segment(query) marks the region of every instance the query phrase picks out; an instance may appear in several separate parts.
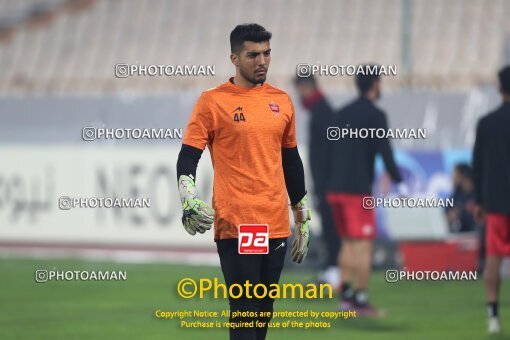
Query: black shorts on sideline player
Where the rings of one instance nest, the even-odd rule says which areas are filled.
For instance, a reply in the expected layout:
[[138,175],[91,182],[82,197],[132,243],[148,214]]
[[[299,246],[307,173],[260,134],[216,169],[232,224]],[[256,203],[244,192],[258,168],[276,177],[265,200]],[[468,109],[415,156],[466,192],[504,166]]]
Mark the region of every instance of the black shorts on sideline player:
[[[238,239],[232,239],[216,240],[217,248],[226,285],[229,286],[236,283],[244,287],[244,285],[247,280],[252,284],[251,288],[257,284],[265,284],[269,290],[269,284],[278,283],[283,268],[287,246],[287,238],[277,238],[269,240],[269,254],[239,254],[238,249]],[[230,328],[230,340],[261,340],[265,339],[267,332],[267,325],[271,318],[232,318],[232,311],[273,312],[273,305],[274,299],[268,298],[261,299],[253,298],[249,299],[243,296],[238,299],[229,299],[231,315],[230,322],[245,322],[258,321],[265,322],[266,327],[260,328]],[[256,291],[259,295],[263,293],[260,289]],[[253,296],[252,290],[250,293]]]

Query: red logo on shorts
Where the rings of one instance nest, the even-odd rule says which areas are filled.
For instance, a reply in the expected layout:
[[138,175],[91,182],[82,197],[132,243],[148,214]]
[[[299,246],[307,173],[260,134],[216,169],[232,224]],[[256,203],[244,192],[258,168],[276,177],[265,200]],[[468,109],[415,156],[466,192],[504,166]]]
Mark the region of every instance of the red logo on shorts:
[[267,224],[240,224],[239,227],[238,250],[239,254],[269,254],[269,235],[268,230],[269,228]]
[[277,104],[273,102],[268,104],[270,105],[269,106],[272,112],[276,115],[280,114],[279,113],[279,108],[278,104]]

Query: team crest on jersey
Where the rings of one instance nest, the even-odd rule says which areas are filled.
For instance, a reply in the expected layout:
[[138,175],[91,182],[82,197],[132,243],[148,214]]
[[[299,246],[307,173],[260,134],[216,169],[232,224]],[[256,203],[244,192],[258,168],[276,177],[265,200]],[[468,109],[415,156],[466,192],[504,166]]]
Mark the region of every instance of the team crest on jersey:
[[279,105],[273,102],[271,102],[270,104],[269,102],[269,107],[274,114],[277,115],[279,114],[280,108],[279,110]]

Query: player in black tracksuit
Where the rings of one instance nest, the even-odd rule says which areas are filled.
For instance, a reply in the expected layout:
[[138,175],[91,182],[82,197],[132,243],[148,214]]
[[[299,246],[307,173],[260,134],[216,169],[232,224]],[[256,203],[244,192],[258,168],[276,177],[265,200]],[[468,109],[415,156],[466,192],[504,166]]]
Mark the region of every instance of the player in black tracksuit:
[[[379,316],[383,313],[369,304],[366,292],[371,270],[371,262],[372,242],[375,235],[375,217],[373,209],[364,209],[364,197],[372,195],[372,185],[374,178],[374,170],[375,158],[377,154],[381,155],[389,174],[394,182],[401,182],[402,178],[394,160],[389,140],[385,138],[365,138],[345,136],[336,140],[330,140],[328,190],[327,198],[331,206],[337,230],[342,239],[342,248],[339,257],[339,264],[341,271],[341,297],[340,310],[357,309],[359,315]],[[378,75],[358,75],[355,80],[360,95],[356,100],[340,110],[335,117],[333,126],[342,129],[346,128],[355,131],[372,128],[388,130],[388,126],[385,113],[375,106],[374,102],[380,98],[380,80]],[[328,133],[328,138],[333,139],[338,136]]]
[[295,82],[296,88],[299,94],[303,106],[310,113],[309,130],[309,163],[313,181],[314,195],[316,207],[320,214],[322,225],[322,235],[323,241],[326,247],[326,259],[323,270],[319,275],[319,281],[328,283],[337,288],[339,284],[339,272],[337,264],[337,258],[341,242],[336,233],[331,209],[326,199],[327,174],[328,158],[328,141],[325,137],[325,133],[332,124],[334,112],[328,101],[320,90],[315,78],[312,75],[307,77],[296,77]]
[[489,315],[489,333],[500,333],[498,310],[499,291],[501,279],[500,270],[502,259],[506,256],[510,256],[510,66],[507,66],[499,72],[500,90],[503,102],[499,108],[480,119],[477,126],[476,139],[473,155],[473,166],[476,202],[475,215],[480,223],[484,221],[486,212],[486,256],[484,278],[485,283]]
[[[328,191],[371,195],[374,176],[375,155],[380,154],[384,162],[386,169],[394,182],[401,182],[401,176],[393,157],[392,150],[388,139],[377,139],[346,138],[331,142],[330,172]],[[388,129],[386,114],[374,105],[374,101],[364,96],[359,96],[355,101],[340,110],[334,121],[334,127],[367,128],[377,128]]]

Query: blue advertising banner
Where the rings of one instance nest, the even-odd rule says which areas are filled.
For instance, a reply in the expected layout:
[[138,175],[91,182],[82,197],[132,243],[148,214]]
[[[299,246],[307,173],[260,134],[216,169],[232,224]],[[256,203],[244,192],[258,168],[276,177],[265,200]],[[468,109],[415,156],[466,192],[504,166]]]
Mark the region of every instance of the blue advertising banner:
[[[403,177],[408,197],[423,197],[446,198],[450,196],[452,192],[452,176],[453,170],[456,164],[463,163],[471,164],[471,151],[467,149],[452,149],[454,150],[436,151],[408,151],[398,150],[394,153],[396,162]],[[391,180],[385,170],[383,160],[379,157],[376,162],[376,177],[374,183],[373,191],[374,197],[384,197],[398,194],[397,187]],[[376,208],[378,236],[384,238],[391,238],[388,232],[387,220],[386,216],[387,212],[385,208]]]

